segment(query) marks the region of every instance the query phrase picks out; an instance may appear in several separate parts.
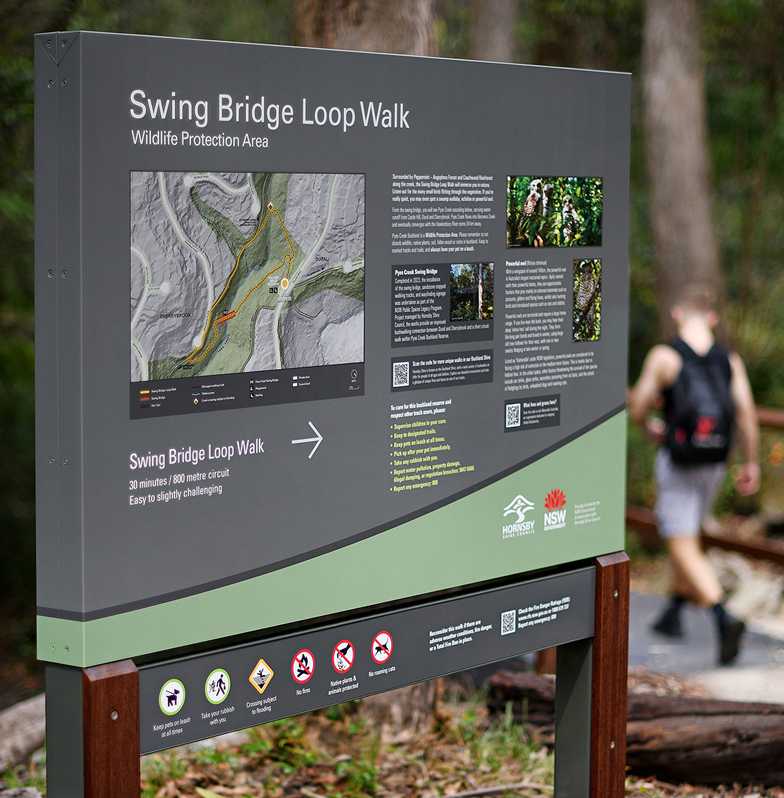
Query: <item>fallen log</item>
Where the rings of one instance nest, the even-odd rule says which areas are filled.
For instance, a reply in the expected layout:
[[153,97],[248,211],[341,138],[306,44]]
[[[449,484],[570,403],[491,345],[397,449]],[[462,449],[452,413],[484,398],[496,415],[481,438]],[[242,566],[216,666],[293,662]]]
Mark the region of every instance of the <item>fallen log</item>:
[[[630,692],[629,697],[627,731],[627,766],[632,773],[674,783],[685,782],[709,786],[723,784],[779,785],[784,783],[784,705],[723,701],[701,697],[671,696]],[[553,680],[535,674],[500,671],[489,680],[488,705],[491,714],[505,713],[510,705],[514,718],[535,727],[545,742],[552,743],[555,686]]]
[[19,763],[35,751],[43,746],[45,735],[44,696],[39,695],[19,703],[7,709],[0,712],[0,772]]

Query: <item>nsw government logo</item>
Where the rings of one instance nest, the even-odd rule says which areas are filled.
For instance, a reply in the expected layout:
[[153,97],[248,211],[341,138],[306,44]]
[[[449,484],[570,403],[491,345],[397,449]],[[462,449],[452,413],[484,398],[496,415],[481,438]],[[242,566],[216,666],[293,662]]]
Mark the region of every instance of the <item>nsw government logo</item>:
[[548,492],[545,498],[544,503],[545,510],[544,517],[544,531],[564,528],[566,525],[566,496],[562,489],[557,488]]
[[535,527],[535,520],[526,520],[526,514],[534,509],[535,505],[519,493],[506,507],[503,512],[503,516],[514,516],[513,522],[507,524],[502,527],[502,538],[509,538],[533,534]]

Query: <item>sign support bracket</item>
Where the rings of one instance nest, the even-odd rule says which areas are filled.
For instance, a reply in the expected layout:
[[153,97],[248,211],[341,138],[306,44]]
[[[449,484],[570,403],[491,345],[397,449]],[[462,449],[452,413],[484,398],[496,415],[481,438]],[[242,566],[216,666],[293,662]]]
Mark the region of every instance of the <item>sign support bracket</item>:
[[624,798],[625,788],[629,603],[629,558],[625,551],[595,558],[596,580],[594,637],[557,647],[557,667],[555,719],[555,798]]
[[[557,679],[555,721],[555,798],[623,798],[625,773],[629,590],[629,557],[621,552],[597,558],[594,562],[595,580],[595,615],[593,636],[566,642],[557,647]],[[140,674],[135,664],[129,660],[83,669],[54,665],[47,666],[47,738],[49,795],[53,798],[138,798],[140,781]]]

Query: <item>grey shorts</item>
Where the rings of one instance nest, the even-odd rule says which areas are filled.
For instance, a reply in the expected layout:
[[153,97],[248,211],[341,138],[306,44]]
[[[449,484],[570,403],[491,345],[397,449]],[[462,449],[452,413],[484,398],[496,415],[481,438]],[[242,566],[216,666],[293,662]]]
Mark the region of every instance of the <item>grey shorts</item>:
[[658,450],[655,466],[655,474],[657,486],[657,497],[655,510],[661,536],[665,538],[695,536],[699,534],[703,519],[709,514],[714,500],[726,472],[726,467],[724,463],[697,465],[688,467],[680,466],[672,462],[669,452],[664,448]]

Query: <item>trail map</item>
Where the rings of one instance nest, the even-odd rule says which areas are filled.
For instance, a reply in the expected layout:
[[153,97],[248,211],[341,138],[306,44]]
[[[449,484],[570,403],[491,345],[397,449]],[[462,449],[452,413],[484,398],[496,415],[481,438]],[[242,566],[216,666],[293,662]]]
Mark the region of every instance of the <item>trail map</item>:
[[364,175],[351,174],[229,173],[196,172],[131,172],[131,214],[130,357],[132,382],[362,362],[364,358],[364,238],[365,216]]

